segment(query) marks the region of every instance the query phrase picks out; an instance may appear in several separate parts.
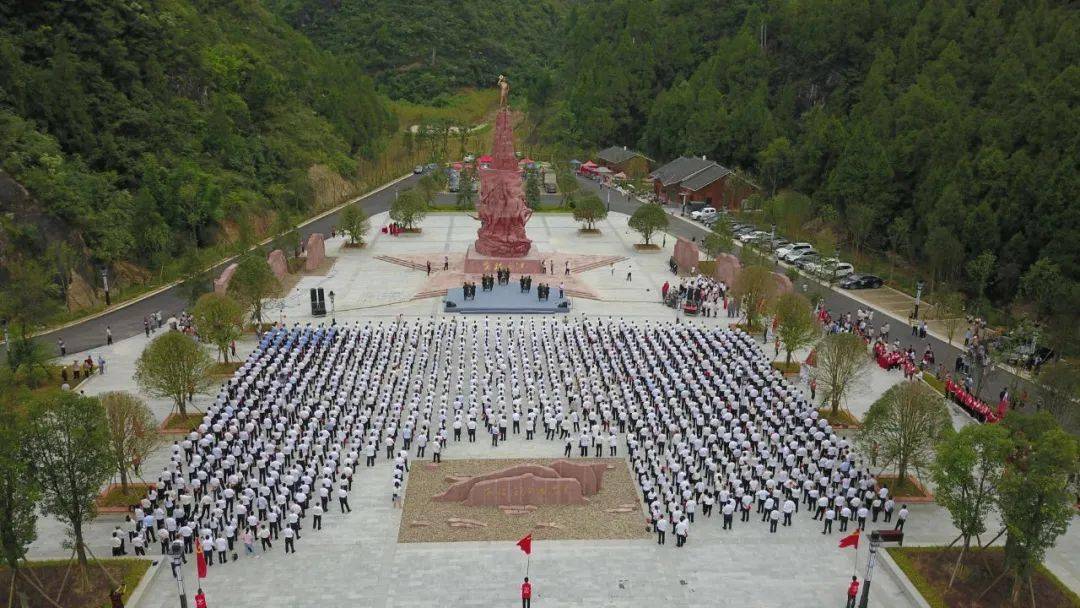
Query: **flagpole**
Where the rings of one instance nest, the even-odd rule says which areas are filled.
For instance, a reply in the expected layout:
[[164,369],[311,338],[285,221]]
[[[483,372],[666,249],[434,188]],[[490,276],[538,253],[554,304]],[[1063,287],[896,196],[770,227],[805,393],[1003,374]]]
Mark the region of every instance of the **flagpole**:
[[527,562],[526,577],[528,577],[531,563],[531,554],[527,554]]

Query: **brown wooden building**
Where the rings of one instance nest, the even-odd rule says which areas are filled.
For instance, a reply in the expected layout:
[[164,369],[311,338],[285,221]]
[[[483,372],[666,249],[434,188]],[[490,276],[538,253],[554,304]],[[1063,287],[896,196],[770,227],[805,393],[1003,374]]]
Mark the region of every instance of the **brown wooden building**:
[[612,146],[600,151],[597,155],[597,163],[610,169],[615,173],[625,173],[628,178],[635,179],[648,175],[652,167],[653,160],[641,153],[623,146]]
[[681,205],[697,201],[719,209],[737,210],[741,208],[743,201],[757,190],[756,186],[725,167],[702,157],[681,157],[655,170],[650,176],[656,196],[663,202]]

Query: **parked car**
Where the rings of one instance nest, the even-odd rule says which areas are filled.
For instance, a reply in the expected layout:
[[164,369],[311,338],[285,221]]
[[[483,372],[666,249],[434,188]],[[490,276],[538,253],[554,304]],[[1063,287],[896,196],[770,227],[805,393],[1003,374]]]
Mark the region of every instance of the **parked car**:
[[424,172],[427,173],[432,173],[438,170],[438,164],[436,163],[428,163],[424,168]]
[[881,278],[874,275],[866,274],[858,274],[852,273],[840,281],[839,286],[842,288],[851,290],[858,289],[874,289],[882,287],[884,282]]
[[762,243],[769,249],[775,251],[785,247],[789,247],[792,243],[788,240],[780,237],[778,237],[774,240],[766,239]]
[[850,263],[842,262],[836,258],[827,258],[819,261],[807,264],[804,269],[813,274],[828,279],[830,274],[833,281],[842,278],[853,273],[853,267]]
[[421,165],[416,165],[413,170],[414,175],[415,174],[419,174],[423,172],[425,168]]
[[805,242],[799,242],[787,247],[779,249],[776,252],[777,259],[790,262],[794,261],[793,256],[800,253],[808,250],[812,250],[812,244]]
[[739,240],[745,243],[756,243],[768,240],[770,233],[761,230],[740,235]]
[[701,220],[706,218],[715,216],[717,212],[715,208],[706,206],[698,210],[692,211],[690,215],[691,219],[696,220]]
[[789,259],[797,267],[804,270],[808,270],[808,265],[821,262],[821,258],[819,253],[811,249],[799,252]]

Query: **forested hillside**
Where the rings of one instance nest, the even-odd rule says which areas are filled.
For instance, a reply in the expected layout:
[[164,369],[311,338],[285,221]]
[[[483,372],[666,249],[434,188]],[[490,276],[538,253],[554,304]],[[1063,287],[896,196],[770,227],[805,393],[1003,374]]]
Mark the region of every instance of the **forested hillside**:
[[[894,252],[924,269],[926,276],[964,287],[974,298],[982,288],[999,303],[1017,296],[1045,307],[1075,311],[1080,304],[1080,205],[1075,200],[1080,187],[1080,13],[1068,2],[993,0],[835,0],[694,2],[689,0],[617,0],[579,3],[569,12],[558,81],[563,92],[549,111],[548,131],[583,146],[637,145],[661,160],[684,154],[702,154],[755,175],[768,194],[789,188],[812,197],[810,217],[825,218],[850,244]],[[988,251],[996,258],[986,284],[964,263]]]
[[375,78],[381,90],[393,98],[438,105],[443,97],[462,87],[493,87],[499,73],[506,73],[517,86],[544,73],[556,55],[560,41],[557,36],[565,0],[435,0],[413,1],[363,0],[267,0],[277,13],[309,36],[314,43],[354,62]]
[[[239,222],[274,211],[293,216],[309,210],[313,199],[310,171],[347,181],[356,177],[357,158],[378,154],[379,143],[394,121],[361,68],[322,51],[254,0],[158,0],[140,3],[121,0],[0,2],[0,168],[4,173],[0,211],[5,212],[0,236],[5,272],[33,260],[62,287],[72,267],[92,276],[92,266],[130,260],[152,270],[194,248],[214,242],[221,219]],[[12,178],[26,189],[20,196]]]

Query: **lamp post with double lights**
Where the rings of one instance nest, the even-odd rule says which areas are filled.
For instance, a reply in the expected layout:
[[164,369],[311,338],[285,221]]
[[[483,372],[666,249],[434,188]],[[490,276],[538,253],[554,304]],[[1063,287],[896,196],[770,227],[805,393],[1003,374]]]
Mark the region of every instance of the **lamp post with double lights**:
[[332,325],[336,325],[336,317],[335,296],[335,292],[331,290],[328,295],[330,300],[331,305]]

